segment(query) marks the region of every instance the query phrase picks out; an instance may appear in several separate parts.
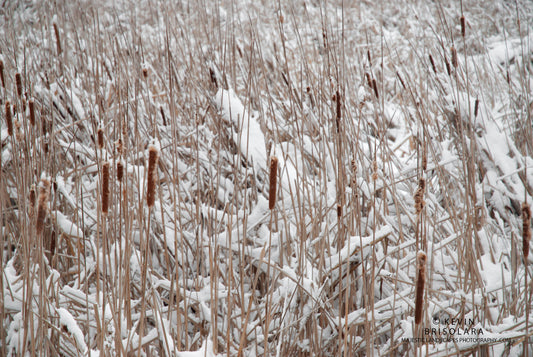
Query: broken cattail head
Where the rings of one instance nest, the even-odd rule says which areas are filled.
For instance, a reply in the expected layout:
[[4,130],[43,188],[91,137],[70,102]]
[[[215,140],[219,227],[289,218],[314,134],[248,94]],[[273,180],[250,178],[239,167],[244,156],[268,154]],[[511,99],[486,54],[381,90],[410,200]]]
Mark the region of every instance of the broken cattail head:
[[39,192],[37,206],[36,231],[38,237],[42,234],[44,227],[44,223],[48,210],[48,206],[50,191],[51,184],[50,179],[43,175],[40,182],[39,187]]

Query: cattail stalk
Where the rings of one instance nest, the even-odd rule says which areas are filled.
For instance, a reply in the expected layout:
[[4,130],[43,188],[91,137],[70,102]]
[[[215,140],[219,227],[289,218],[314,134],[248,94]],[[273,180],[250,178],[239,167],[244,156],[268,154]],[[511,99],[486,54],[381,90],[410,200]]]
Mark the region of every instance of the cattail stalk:
[[54,32],[56,40],[57,53],[59,56],[62,52],[61,42],[60,39],[60,35],[57,23],[54,22],[53,24]]
[[49,180],[43,177],[39,186],[39,193],[37,206],[36,231],[37,236],[40,236],[42,234],[44,227],[44,223],[48,209],[48,204],[51,184]]
[[425,253],[420,251],[417,255],[417,269],[418,271],[416,285],[415,310],[415,324],[418,325],[420,324],[422,320],[424,300],[424,292],[426,276],[426,261],[427,257]]
[[526,262],[529,254],[529,249],[531,237],[531,212],[530,207],[528,203],[524,202],[522,205],[522,214],[523,236],[523,251],[524,259]]
[[149,147],[148,174],[147,181],[147,203],[148,207],[152,207],[155,202],[156,192],[155,194],[156,188],[157,170],[159,155],[159,148],[152,144]]
[[15,78],[17,93],[19,97],[22,97],[22,80],[21,75],[18,71],[16,74],[15,72]]
[[278,158],[274,156],[272,156],[270,162],[270,169],[269,192],[269,209],[272,210],[275,206],[276,199],[277,181]]
[[13,125],[12,116],[11,105],[9,101],[6,101],[5,106],[5,114],[7,127],[7,131],[9,136],[13,136]]
[[110,163],[107,161],[103,163],[102,168],[102,205],[101,209],[103,214],[107,214],[109,209],[110,184]]

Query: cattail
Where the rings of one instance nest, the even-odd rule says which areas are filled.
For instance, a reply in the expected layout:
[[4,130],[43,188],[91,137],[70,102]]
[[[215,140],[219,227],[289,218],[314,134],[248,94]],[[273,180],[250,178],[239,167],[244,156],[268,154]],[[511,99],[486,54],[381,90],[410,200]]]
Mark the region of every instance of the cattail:
[[444,61],[445,59],[445,64],[447,72],[450,77],[451,74],[451,69],[450,64],[447,58],[445,56]]
[[375,181],[378,179],[378,165],[376,160],[374,160],[372,164],[373,173],[372,174],[372,180]]
[[154,144],[149,145],[149,152],[147,186],[147,203],[148,207],[151,207],[155,204],[156,178],[159,155],[159,148]]
[[218,84],[215,71],[211,68],[209,68],[210,78],[211,81],[215,88],[218,88]]
[[62,53],[61,41],[60,40],[60,35],[57,23],[54,22],[53,25],[56,41],[57,53],[58,55]]
[[426,276],[425,277],[426,269],[426,260],[427,258],[425,253],[420,251],[417,255],[417,265],[418,274],[416,284],[415,311],[415,324],[418,325],[421,323],[422,319],[424,299],[423,297],[424,293],[425,282]]
[[398,72],[396,72],[396,74],[403,88],[406,89],[406,86],[402,78]]
[[474,113],[474,117],[476,118],[478,114],[479,106],[479,100],[477,97],[475,101]]
[[462,37],[465,37],[466,30],[465,26],[466,28],[465,18],[466,17],[462,16],[460,18],[461,29],[461,33]]
[[437,74],[436,66],[433,58],[431,54],[429,54],[429,60],[432,67],[434,73]]
[[271,210],[274,208],[276,200],[277,179],[278,163],[278,158],[274,156],[272,156],[270,162],[270,170],[269,191],[269,209]]
[[28,102],[30,114],[30,124],[33,126],[35,126],[35,106],[34,99],[30,99]]
[[367,72],[366,71],[365,75],[367,82],[368,86],[371,88],[373,87],[372,83],[372,79],[369,73]]
[[109,206],[110,184],[110,165],[108,161],[107,161],[103,163],[102,168],[102,205],[101,209],[103,214],[107,214],[108,212]]
[[12,112],[11,105],[9,101],[6,101],[5,106],[5,114],[7,126],[7,131],[9,136],[13,136],[13,129]]
[[529,254],[529,248],[531,237],[531,212],[530,207],[528,203],[524,202],[522,205],[522,213],[523,235],[523,254],[526,262]]
[[422,157],[422,170],[425,171],[427,170],[427,154],[424,150]]
[[15,134],[16,140],[20,142],[23,141],[23,136],[22,132],[21,127],[22,126],[20,121],[19,120],[15,120]]
[[17,93],[19,97],[22,97],[22,80],[21,75],[18,71],[16,74],[15,72],[15,78]]
[[49,180],[43,177],[41,180],[39,187],[39,193],[37,207],[36,230],[37,236],[40,236],[43,231],[44,227],[44,223],[48,209],[48,204],[51,184]]
[[148,77],[148,70],[147,68],[143,68],[142,71],[144,80],[145,79]]
[[340,127],[342,112],[342,104],[340,95],[339,91],[336,91],[336,129],[338,134],[340,131]]
[[123,148],[123,143],[122,139],[119,138],[115,143],[115,147],[118,154],[121,155],[123,154],[124,146]]
[[337,216],[339,220],[342,216],[342,213],[343,209],[342,204],[337,204]]
[[422,210],[425,205],[425,201],[423,199],[426,183],[424,178],[420,178],[419,180],[418,187],[415,193],[414,197],[416,214],[419,214]]
[[30,217],[33,217],[35,209],[36,199],[36,194],[35,185],[33,184],[30,190],[29,195],[29,203],[30,207],[29,212]]
[[379,98],[379,96],[378,89],[376,79],[373,79],[372,82],[372,87],[374,91],[376,98],[380,99]]
[[456,68],[458,67],[458,61],[457,52],[454,46],[452,46],[451,49],[451,62],[453,67]]
[[2,87],[5,88],[5,84],[4,71],[4,64],[3,60],[0,59],[0,78],[2,83]]
[[123,176],[124,172],[124,166],[122,162],[123,161],[117,161],[116,169],[117,171],[117,179],[119,182],[122,181]]
[[98,148],[101,149],[104,147],[104,132],[102,128],[100,126],[97,131],[97,138]]
[[160,106],[160,111],[162,118],[164,127],[165,126],[167,126],[166,117],[162,106]]
[[367,51],[367,57],[369,64],[370,67],[372,67],[372,63],[370,51],[368,49]]

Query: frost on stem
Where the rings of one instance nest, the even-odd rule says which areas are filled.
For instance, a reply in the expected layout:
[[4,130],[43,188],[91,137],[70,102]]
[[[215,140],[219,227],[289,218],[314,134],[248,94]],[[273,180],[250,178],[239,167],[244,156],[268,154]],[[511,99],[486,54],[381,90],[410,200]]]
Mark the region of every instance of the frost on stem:
[[148,207],[152,207],[155,203],[156,189],[157,170],[159,155],[159,151],[160,151],[159,147],[155,142],[148,147],[149,155],[148,166],[147,189],[147,203]]

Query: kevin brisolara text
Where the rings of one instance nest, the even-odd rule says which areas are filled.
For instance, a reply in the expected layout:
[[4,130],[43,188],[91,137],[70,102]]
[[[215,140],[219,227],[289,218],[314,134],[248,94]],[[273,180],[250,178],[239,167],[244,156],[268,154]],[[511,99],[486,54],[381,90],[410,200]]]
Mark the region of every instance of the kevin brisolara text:
[[435,336],[436,335],[440,336],[444,335],[444,336],[448,335],[455,336],[479,336],[484,334],[483,328],[467,328],[463,329],[450,327],[445,327],[443,328],[424,328],[424,335],[431,335]]

